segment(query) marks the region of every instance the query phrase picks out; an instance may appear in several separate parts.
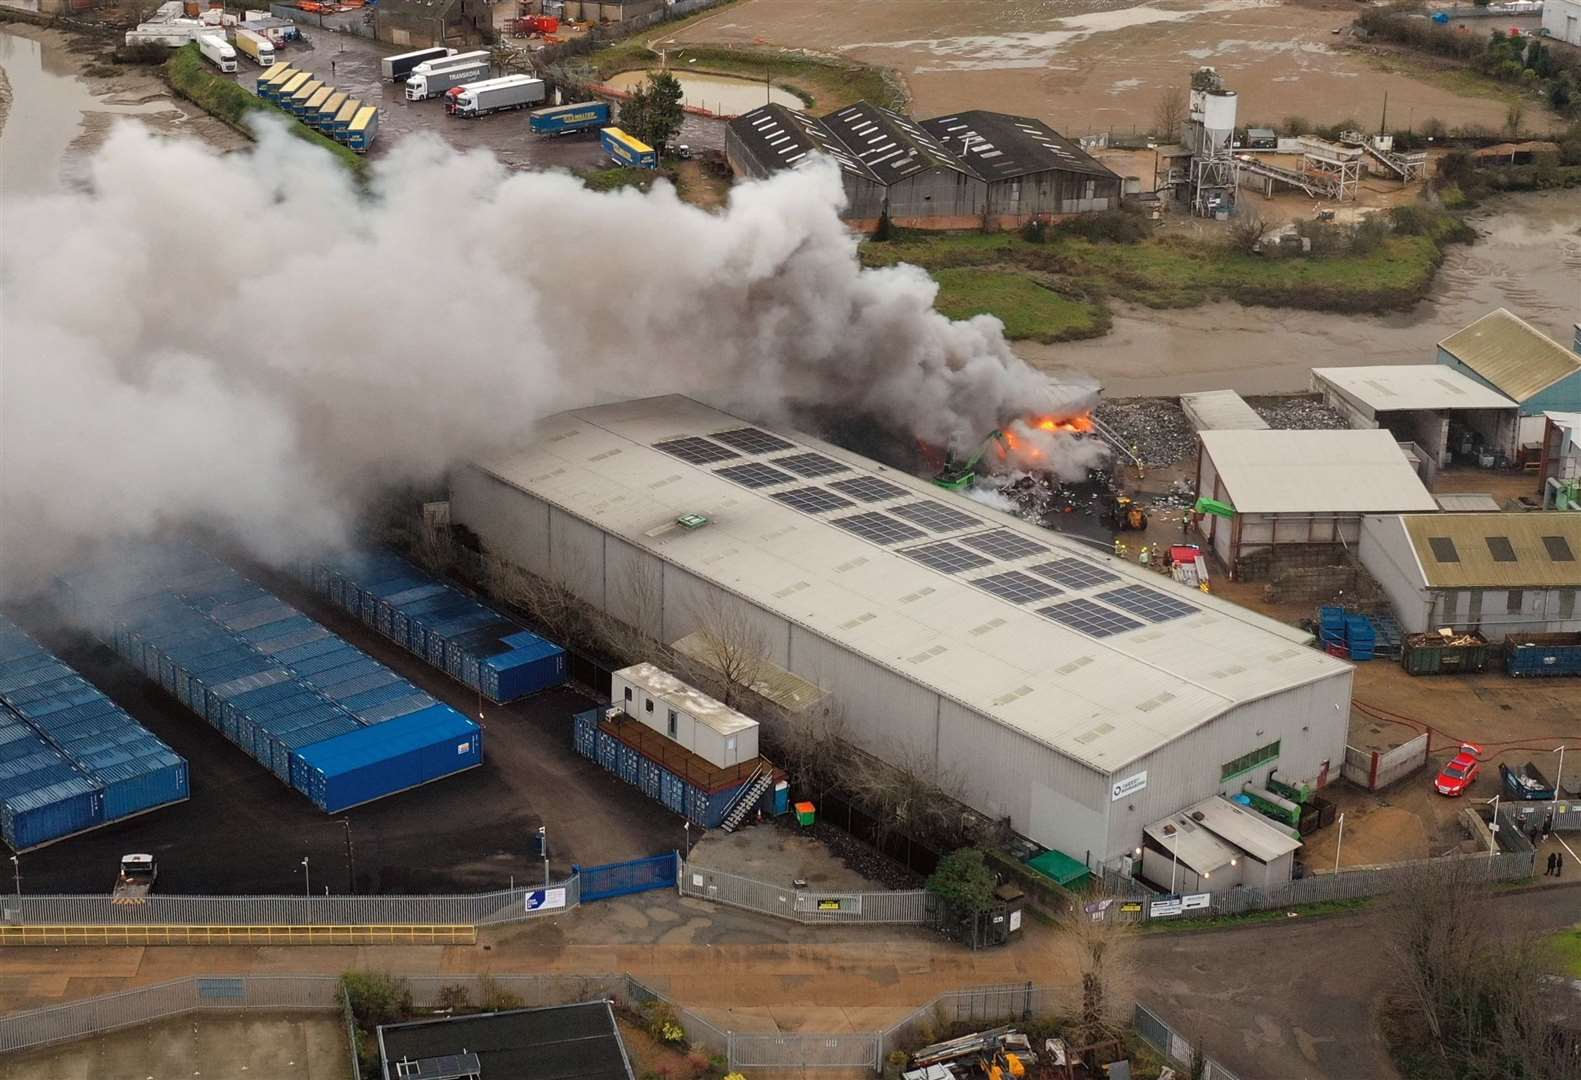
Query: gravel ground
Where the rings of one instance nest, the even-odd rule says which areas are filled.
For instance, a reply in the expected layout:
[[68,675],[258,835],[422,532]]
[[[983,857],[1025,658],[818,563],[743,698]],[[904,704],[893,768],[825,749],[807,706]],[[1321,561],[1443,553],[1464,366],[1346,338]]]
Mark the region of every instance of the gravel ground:
[[1275,430],[1344,430],[1351,427],[1344,417],[1330,407],[1308,398],[1295,397],[1268,401],[1253,405],[1254,410]]
[[1148,466],[1166,466],[1182,460],[1195,452],[1195,434],[1176,400],[1162,399],[1136,399],[1102,402],[1095,411],[1096,419],[1121,437]]

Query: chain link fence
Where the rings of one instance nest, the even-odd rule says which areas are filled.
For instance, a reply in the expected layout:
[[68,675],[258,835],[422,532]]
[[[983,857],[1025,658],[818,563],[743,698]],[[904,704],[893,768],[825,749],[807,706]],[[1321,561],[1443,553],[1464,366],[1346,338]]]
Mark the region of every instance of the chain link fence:
[[983,986],[942,994],[891,1027],[879,1033],[878,1064],[895,1050],[926,1044],[946,1036],[951,1027],[958,1024],[988,1027],[1011,1021],[1020,1021],[1056,1012],[1059,1002],[1056,988],[1024,983]]
[[825,923],[892,924],[933,926],[939,924],[941,912],[935,897],[925,890],[874,892],[853,892],[807,889],[776,885],[688,863],[682,865],[681,894],[809,924]]
[[455,896],[152,896],[129,903],[109,896],[9,896],[0,901],[4,923],[12,925],[122,926],[135,925],[219,926],[314,926],[493,925],[560,913],[580,905],[580,878],[575,876],[541,887],[520,886],[491,893]]
[[[1189,1077],[1193,1063],[1193,1048],[1190,1042],[1176,1032],[1150,1009],[1139,1003],[1134,1007],[1133,1026],[1142,1040],[1173,1064],[1186,1070]],[[1202,1080],[1238,1080],[1236,1075],[1213,1059],[1204,1057]]]

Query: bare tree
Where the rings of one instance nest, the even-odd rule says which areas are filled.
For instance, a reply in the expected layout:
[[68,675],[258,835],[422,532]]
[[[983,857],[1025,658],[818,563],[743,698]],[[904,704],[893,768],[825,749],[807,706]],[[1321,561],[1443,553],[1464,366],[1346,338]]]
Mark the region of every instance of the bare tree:
[[954,846],[960,843],[964,784],[959,771],[936,762],[932,753],[915,748],[894,748],[884,760],[848,746],[842,749],[837,765],[837,784],[850,793],[877,822],[876,844],[897,833]]
[[1088,1043],[1114,1037],[1126,1026],[1136,970],[1136,925],[1119,917],[1116,897],[1101,887],[1062,909],[1056,919],[1060,932],[1058,942],[1079,977],[1073,1011],[1077,1018],[1079,1036]]
[[1187,115],[1188,100],[1185,88],[1178,86],[1170,86],[1160,93],[1155,103],[1154,112],[1155,134],[1172,141],[1180,138],[1183,125]]
[[771,728],[776,746],[783,763],[797,783],[815,789],[834,780],[844,756],[843,749],[845,732],[843,711],[836,706],[819,703],[800,713],[783,710]]
[[425,516],[412,536],[409,550],[413,558],[422,566],[440,576],[446,575],[455,569],[460,553],[451,529],[448,524]]
[[1511,102],[1507,108],[1504,127],[1507,135],[1512,139],[1519,138],[1520,129],[1524,119],[1525,109],[1524,102],[1518,98]]
[[525,611],[554,636],[562,640],[584,640],[587,633],[586,605],[569,587],[564,576],[558,576],[553,580],[534,574],[515,564],[493,555],[485,555],[483,559],[483,581],[488,594]]
[[1256,251],[1268,228],[1266,221],[1262,216],[1254,212],[1249,211],[1234,217],[1229,228],[1229,240],[1233,248],[1244,253],[1252,253]]
[[725,705],[735,708],[744,691],[751,691],[759,685],[768,663],[767,643],[762,631],[748,614],[746,605],[715,589],[709,589],[700,600],[692,605],[692,615],[699,627],[698,634],[701,646],[696,657],[723,682]]

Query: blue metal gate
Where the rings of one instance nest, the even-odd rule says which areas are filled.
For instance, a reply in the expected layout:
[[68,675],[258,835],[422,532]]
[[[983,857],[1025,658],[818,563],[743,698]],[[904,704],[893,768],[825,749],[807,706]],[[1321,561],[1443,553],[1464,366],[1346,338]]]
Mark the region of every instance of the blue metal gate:
[[680,860],[676,852],[619,863],[590,867],[573,866],[573,871],[580,876],[580,898],[583,903],[626,895],[659,888],[675,888]]

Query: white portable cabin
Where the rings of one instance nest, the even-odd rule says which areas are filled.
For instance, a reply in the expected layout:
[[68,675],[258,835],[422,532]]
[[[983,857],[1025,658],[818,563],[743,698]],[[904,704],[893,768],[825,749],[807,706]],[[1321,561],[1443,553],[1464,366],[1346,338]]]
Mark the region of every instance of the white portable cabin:
[[612,674],[612,695],[615,708],[719,768],[727,768],[755,759],[759,754],[759,723],[650,664],[642,663],[617,671]]

